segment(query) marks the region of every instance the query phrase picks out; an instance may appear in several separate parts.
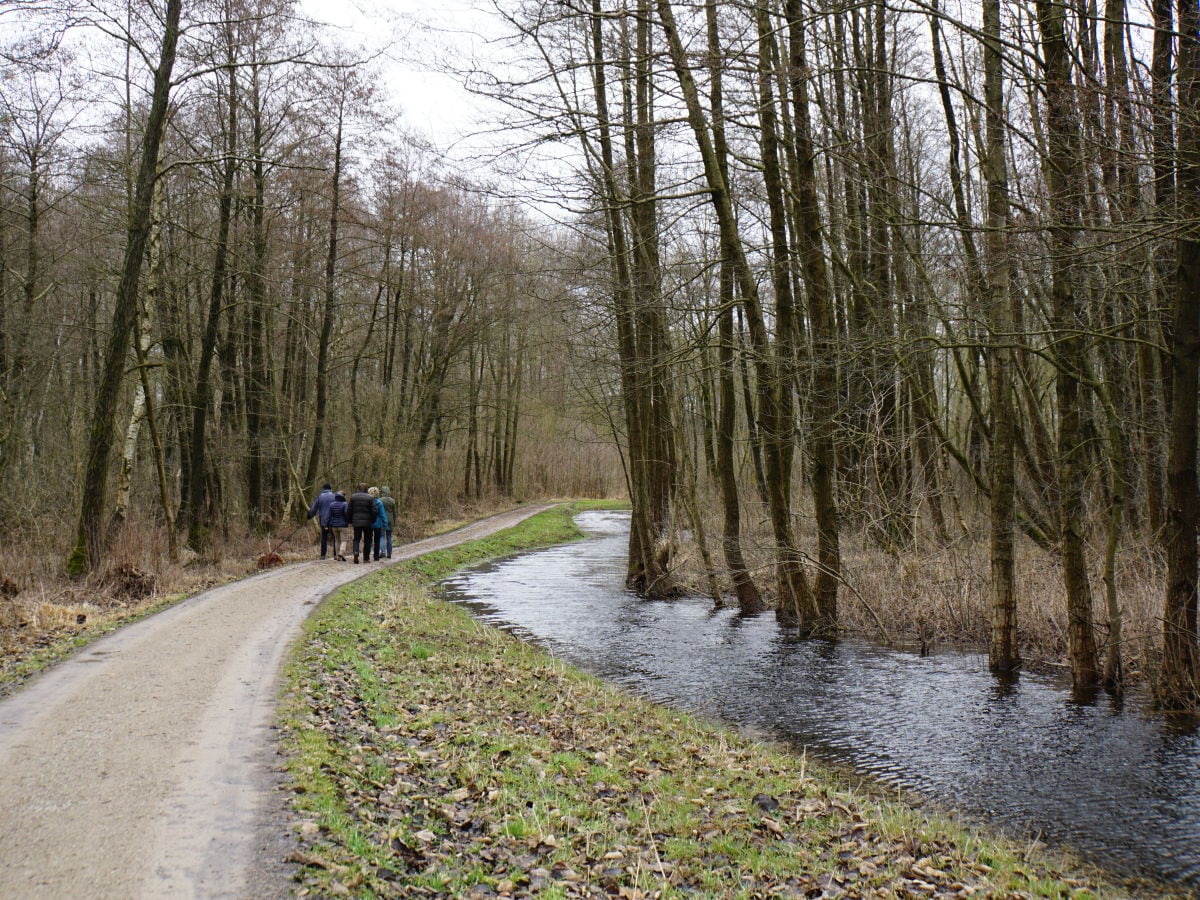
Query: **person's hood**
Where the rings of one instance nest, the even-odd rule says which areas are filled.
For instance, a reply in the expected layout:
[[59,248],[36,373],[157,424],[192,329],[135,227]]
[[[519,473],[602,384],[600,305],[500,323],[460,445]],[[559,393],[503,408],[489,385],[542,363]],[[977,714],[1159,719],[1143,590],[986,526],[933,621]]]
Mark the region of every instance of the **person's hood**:
[[334,496],[334,499],[340,501],[345,501],[346,498],[343,492],[337,491]]
[[391,497],[390,487],[382,487],[380,490],[381,496],[386,497]]

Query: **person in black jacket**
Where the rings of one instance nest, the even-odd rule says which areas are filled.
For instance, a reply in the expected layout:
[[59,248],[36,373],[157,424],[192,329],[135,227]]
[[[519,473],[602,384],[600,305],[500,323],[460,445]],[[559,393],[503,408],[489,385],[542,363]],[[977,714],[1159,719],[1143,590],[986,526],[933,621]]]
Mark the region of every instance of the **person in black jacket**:
[[349,522],[353,529],[353,545],[354,563],[359,563],[359,554],[360,540],[363,547],[364,561],[370,561],[373,538],[373,526],[376,515],[375,499],[368,494],[366,483],[360,483],[348,501]]

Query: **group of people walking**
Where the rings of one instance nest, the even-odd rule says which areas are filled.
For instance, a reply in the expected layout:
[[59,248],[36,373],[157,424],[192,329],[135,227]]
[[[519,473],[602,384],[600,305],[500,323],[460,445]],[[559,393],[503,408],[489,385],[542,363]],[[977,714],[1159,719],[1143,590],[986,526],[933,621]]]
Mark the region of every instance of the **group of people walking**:
[[397,507],[388,487],[379,488],[360,483],[348,499],[343,492],[332,490],[330,483],[325,483],[309,509],[307,516],[310,520],[317,516],[321,531],[320,559],[325,560],[332,544],[332,558],[346,562],[343,534],[345,529],[353,529],[352,543],[353,563],[359,563],[361,544],[363,561],[392,557],[393,547],[392,539]]

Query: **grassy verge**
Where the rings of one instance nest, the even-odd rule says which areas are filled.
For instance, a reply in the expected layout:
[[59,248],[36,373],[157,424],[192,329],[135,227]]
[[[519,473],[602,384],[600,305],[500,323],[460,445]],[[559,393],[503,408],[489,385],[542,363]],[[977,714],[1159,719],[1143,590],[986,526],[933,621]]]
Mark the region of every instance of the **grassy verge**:
[[101,618],[94,617],[85,630],[66,629],[41,635],[40,641],[22,649],[24,653],[0,654],[0,698],[8,696],[32,677],[69,657],[81,648],[110,633],[155,614],[187,598],[189,593],[177,593],[157,598],[151,604],[128,612],[106,615]]
[[575,534],[567,511],[559,508],[494,537],[390,568],[339,591],[313,617],[289,671],[281,727],[301,825],[300,894],[373,896],[567,897],[964,896],[1103,896],[1106,892],[1094,876],[1071,871],[1003,840],[980,836],[879,795],[852,791],[834,774],[782,749],[626,695],[428,596],[424,586],[468,563],[570,538]]

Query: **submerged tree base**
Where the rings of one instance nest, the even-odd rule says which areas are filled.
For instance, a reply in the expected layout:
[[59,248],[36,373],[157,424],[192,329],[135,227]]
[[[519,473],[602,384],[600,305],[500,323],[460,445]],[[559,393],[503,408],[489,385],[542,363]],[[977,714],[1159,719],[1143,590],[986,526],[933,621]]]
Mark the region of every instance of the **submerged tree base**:
[[[849,791],[839,777],[786,750],[624,694],[501,632],[473,621],[461,608],[428,597],[423,585],[472,560],[518,550],[528,534],[545,544],[547,526],[537,518],[481,547],[466,546],[391,568],[342,590],[314,616],[290,674],[283,729],[303,848],[295,855],[305,887],[313,892],[369,896],[738,897],[781,896],[1102,896],[1108,892],[1096,875],[1066,868],[1004,841],[971,833],[874,792]],[[1152,886],[1137,895],[1163,893]]]

